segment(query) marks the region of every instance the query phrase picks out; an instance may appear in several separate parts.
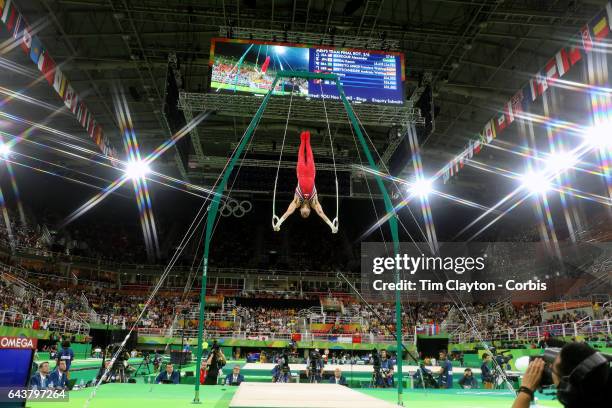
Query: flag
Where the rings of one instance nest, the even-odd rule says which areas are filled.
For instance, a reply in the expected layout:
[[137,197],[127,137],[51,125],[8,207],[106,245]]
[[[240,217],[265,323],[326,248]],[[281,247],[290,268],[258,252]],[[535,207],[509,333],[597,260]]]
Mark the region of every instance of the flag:
[[[23,27],[24,29],[25,22],[22,14],[17,12],[17,17],[15,20],[14,28],[12,34],[13,38],[20,40],[21,38]],[[9,31],[11,31],[10,28]]]
[[572,46],[569,51],[569,55],[568,55],[571,66],[573,66],[580,61],[582,57],[580,51],[580,47],[574,46]]
[[49,85],[54,85],[56,71],[59,72],[59,70],[57,69],[54,61],[46,51],[44,51],[39,60],[39,65],[38,63],[39,68],[45,77]]
[[558,74],[558,77],[561,77],[568,71],[570,67],[570,63],[568,57],[567,52],[565,48],[562,48],[555,56],[556,66]]
[[479,139],[475,141],[474,146],[474,154],[478,154],[480,151],[482,147],[482,144],[480,139]]
[[593,27],[593,34],[596,40],[601,40],[608,36],[610,29],[607,21],[605,12],[602,11],[595,19],[596,23]]
[[510,122],[514,121],[515,117],[521,115],[523,111],[523,101],[524,99],[522,90],[519,90],[512,98],[510,102],[509,110],[511,111],[512,119]]
[[505,129],[506,125],[505,115],[506,114],[502,113],[498,116],[496,123],[497,131],[500,132],[504,129]]
[[22,36],[21,47],[27,55],[30,51],[31,46],[32,42],[32,38],[30,30],[31,30],[29,26],[26,24],[25,28],[23,30]]
[[[40,57],[43,51],[42,49],[42,45],[40,41],[37,36],[35,36],[31,38],[30,52],[30,57],[32,61],[32,62],[38,66],[38,63],[40,59]],[[40,66],[39,69],[40,71]]]
[[468,150],[468,158],[472,158],[474,153],[473,149],[474,149],[473,141],[471,140],[469,141]]
[[544,69],[545,75],[547,82],[550,80],[558,78],[560,77],[557,67],[557,63],[556,56],[555,56],[548,61]]
[[454,176],[454,164],[452,161],[448,166],[448,170],[451,177]]
[[606,6],[606,12],[608,23],[608,29],[612,29],[612,3],[608,2]]
[[15,23],[16,15],[15,8],[11,8],[8,12],[8,16],[6,21],[2,20],[6,22],[8,32],[11,33]]
[[581,30],[581,34],[583,46],[586,52],[590,52],[593,46],[593,44],[591,36],[588,25],[585,25]]
[[55,70],[54,74],[53,87],[60,96],[60,97],[64,98],[64,96],[66,88],[66,79],[60,69],[56,67]]
[[495,126],[492,119],[484,126],[483,133],[488,144],[489,143],[496,137],[495,129]]
[[10,7],[11,0],[0,0],[0,18],[4,24],[5,22],[6,24],[6,16],[8,15],[8,11]]
[[361,335],[357,334],[356,334],[352,336],[352,343],[356,344],[360,344],[362,341]]
[[449,181],[450,177],[450,173],[449,172],[448,167],[445,167],[445,169],[443,175],[443,184],[445,184]]

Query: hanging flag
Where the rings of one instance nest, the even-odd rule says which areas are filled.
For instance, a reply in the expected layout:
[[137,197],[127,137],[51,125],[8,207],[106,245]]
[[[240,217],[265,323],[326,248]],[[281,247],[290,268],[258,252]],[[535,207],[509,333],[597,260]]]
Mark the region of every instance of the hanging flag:
[[596,40],[600,41],[609,35],[610,30],[606,16],[606,12],[603,12],[595,18],[595,23],[593,27],[593,34]]
[[593,44],[591,36],[588,25],[585,25],[581,30],[580,34],[581,34],[583,46],[586,52],[590,52],[593,47]]
[[16,16],[17,18],[15,8],[11,8],[9,11],[8,18],[6,21],[7,29],[11,35],[15,24]]
[[581,60],[582,58],[580,51],[580,48],[576,46],[572,46],[569,51],[568,55],[571,66],[573,66]]
[[468,158],[471,159],[473,157],[474,153],[474,145],[472,140],[470,140],[468,146]]
[[38,65],[39,60],[42,53],[42,46],[40,41],[37,36],[33,36],[31,40],[30,49],[30,58],[34,64]]
[[3,23],[7,23],[12,7],[12,0],[0,0],[0,10],[1,8],[0,18]]
[[606,12],[608,24],[608,29],[611,30],[612,30],[612,3],[608,2],[606,6]]
[[505,114],[503,113],[501,113],[498,117],[496,121],[496,125],[498,133],[499,132],[501,132],[506,126]]
[[482,147],[482,144],[480,138],[476,140],[474,144],[474,154],[478,154],[480,151]]
[[21,45],[20,43],[22,50],[27,54],[25,55],[29,54],[31,46],[32,40],[31,31],[30,27],[26,24],[21,35]]
[[268,68],[270,63],[270,56],[267,56],[263,64],[262,63],[261,72],[265,74]]
[[56,65],[52,57],[45,51],[44,52],[39,59],[39,63],[38,65],[41,71],[45,77],[49,85],[54,86],[55,77],[57,69],[56,70]]
[[495,129],[495,126],[492,119],[488,121],[483,130],[483,133],[488,144],[489,143],[496,137]]
[[558,75],[558,77],[561,77],[568,71],[570,67],[570,63],[568,58],[567,51],[563,48],[555,55],[556,67]]

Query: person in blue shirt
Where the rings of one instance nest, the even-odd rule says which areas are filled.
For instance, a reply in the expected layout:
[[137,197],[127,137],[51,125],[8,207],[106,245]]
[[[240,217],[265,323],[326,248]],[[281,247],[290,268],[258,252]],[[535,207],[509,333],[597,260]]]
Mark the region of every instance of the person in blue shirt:
[[30,382],[30,389],[44,389],[48,388],[50,383],[49,374],[50,369],[48,362],[41,362],[38,367],[38,371],[31,377]]
[[380,379],[377,380],[377,386],[385,388],[390,387],[394,387],[394,365],[393,360],[388,357],[386,350],[381,350],[380,354],[381,374]]
[[53,384],[53,388],[58,389],[66,389],[68,381],[66,370],[66,361],[60,361],[57,366],[55,370],[49,375],[49,382]]
[[155,381],[156,384],[162,383],[164,381],[170,381],[174,384],[179,384],[180,376],[178,372],[174,371],[173,364],[169,362],[166,366],[165,371],[161,372],[157,377]]
[[490,367],[490,364],[492,360],[491,355],[486,352],[482,357],[483,362],[481,366],[481,380],[485,389],[493,389],[494,379],[493,373]]
[[65,340],[62,344],[62,348],[57,354],[56,358],[58,363],[60,362],[58,361],[65,361],[66,365],[66,371],[68,375],[71,365],[71,363],[74,359],[74,353],[70,346],[70,342]]
[[438,387],[448,389],[452,388],[453,384],[453,370],[451,362],[448,358],[446,349],[439,352],[439,361],[440,367],[438,379]]
[[245,381],[244,377],[240,372],[240,366],[236,364],[233,368],[232,373],[228,374],[224,380],[224,384],[230,386],[238,386],[243,382]]
[[478,384],[476,378],[474,377],[472,372],[470,368],[466,368],[464,371],[464,375],[463,376],[458,382],[461,387],[465,389],[467,389],[478,388]]

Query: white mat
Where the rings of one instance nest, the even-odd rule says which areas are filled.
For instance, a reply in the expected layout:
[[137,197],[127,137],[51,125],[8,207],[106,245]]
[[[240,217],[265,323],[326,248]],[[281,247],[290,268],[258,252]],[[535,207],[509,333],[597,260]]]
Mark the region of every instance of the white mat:
[[340,385],[332,384],[294,384],[252,383],[242,382],[230,403],[230,408],[392,408],[397,406],[388,402],[363,394]]

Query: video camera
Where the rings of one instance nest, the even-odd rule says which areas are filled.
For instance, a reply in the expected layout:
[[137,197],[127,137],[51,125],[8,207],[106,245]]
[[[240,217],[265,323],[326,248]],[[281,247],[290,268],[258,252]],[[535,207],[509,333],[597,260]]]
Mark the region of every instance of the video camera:
[[[530,356],[530,362],[538,358],[543,359],[546,364],[541,377],[540,386],[542,388],[548,388],[554,384],[552,373],[552,367],[557,356],[560,352],[562,348],[552,347],[550,348],[546,348],[543,354],[539,356]],[[586,376],[591,371],[604,363],[604,359],[607,360],[608,366],[612,360],[612,355],[601,353],[592,354],[592,357],[588,358],[579,365],[574,371],[583,370],[582,377]],[[601,356],[599,358],[595,357],[597,355]],[[608,379],[609,381],[610,376],[609,374]],[[593,362],[589,361],[593,359]]]

